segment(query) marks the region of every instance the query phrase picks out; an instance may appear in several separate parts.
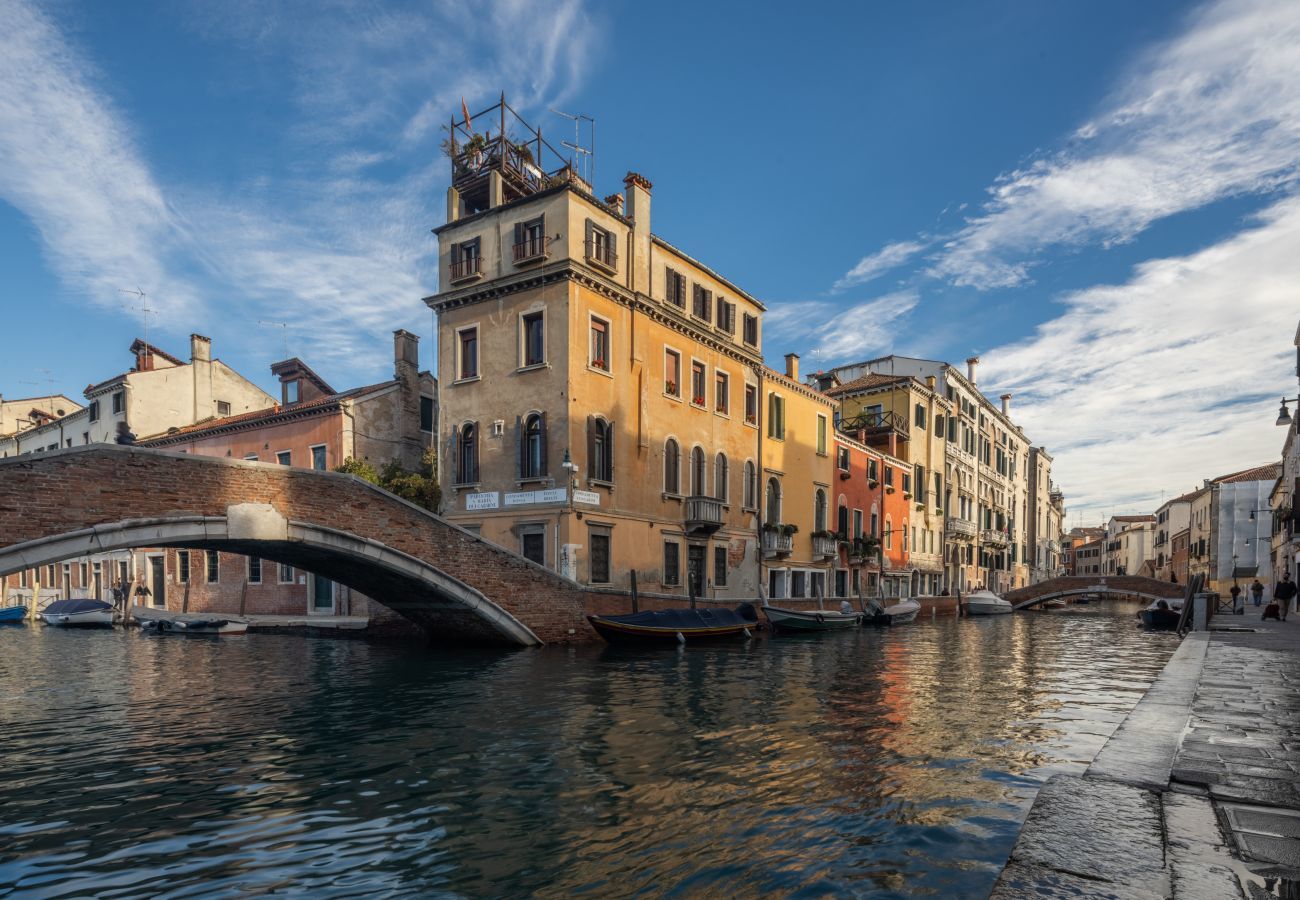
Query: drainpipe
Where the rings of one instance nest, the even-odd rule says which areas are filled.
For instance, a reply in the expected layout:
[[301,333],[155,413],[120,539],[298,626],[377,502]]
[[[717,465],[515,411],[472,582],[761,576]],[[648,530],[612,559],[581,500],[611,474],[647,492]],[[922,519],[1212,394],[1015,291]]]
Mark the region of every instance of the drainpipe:
[[757,451],[755,462],[755,498],[757,511],[756,548],[757,579],[756,584],[760,606],[764,593],[764,576],[762,538],[766,498],[763,451],[763,436],[765,425],[765,376],[760,363],[755,369],[757,377],[756,417],[757,433],[756,441]]

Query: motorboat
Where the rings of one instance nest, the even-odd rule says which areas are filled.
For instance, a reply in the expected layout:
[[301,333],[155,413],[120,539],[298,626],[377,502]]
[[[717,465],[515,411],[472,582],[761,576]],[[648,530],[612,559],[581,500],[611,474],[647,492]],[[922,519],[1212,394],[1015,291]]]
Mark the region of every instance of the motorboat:
[[969,594],[965,600],[965,611],[967,616],[982,616],[1010,613],[1014,610],[1011,604],[987,589],[983,589]]
[[100,600],[84,598],[54,600],[41,611],[41,617],[47,625],[73,627],[95,627],[112,626],[114,619],[114,609],[111,603]]
[[29,611],[25,605],[18,605],[0,608],[0,623],[20,623],[24,621]]
[[1058,610],[1067,608],[1067,603],[1062,599],[1054,599],[1043,602],[1037,607],[1042,610]]
[[765,605],[761,608],[775,630],[806,631],[830,631],[858,627],[862,619],[862,613],[854,611],[850,608],[835,611],[823,609],[801,610]]
[[1151,629],[1176,629],[1181,621],[1183,602],[1182,598],[1171,598],[1167,600],[1158,600],[1139,611],[1138,615],[1144,627]]
[[921,604],[916,600],[904,599],[892,605],[883,608],[878,601],[873,600],[868,607],[863,619],[863,623],[878,626],[890,626],[908,624],[915,621],[921,608]]
[[142,621],[141,629],[163,634],[177,634],[195,636],[212,636],[245,634],[248,629],[248,623],[242,620],[218,618],[182,619],[166,617],[153,617]]
[[588,621],[600,636],[610,643],[671,644],[735,637],[750,637],[760,621],[755,607],[749,603],[743,603],[733,609],[701,607],[643,611],[624,615],[588,615]]

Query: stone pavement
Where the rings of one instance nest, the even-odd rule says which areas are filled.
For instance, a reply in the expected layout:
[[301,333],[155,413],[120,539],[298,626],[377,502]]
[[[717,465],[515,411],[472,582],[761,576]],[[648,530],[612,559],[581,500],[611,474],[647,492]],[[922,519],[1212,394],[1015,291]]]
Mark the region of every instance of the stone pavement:
[[1232,628],[1188,635],[1154,684],[1081,777],[1055,776],[1040,791],[992,896],[996,898],[1047,897],[1214,900],[1300,897],[1300,621],[1263,622],[1248,613],[1245,617],[1217,616],[1211,628]]

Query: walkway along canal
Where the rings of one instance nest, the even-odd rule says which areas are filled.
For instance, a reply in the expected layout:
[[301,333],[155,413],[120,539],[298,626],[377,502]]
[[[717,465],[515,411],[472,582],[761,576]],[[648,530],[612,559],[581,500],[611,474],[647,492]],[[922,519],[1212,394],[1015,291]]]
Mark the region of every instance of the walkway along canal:
[[270,891],[545,896],[683,893],[987,897],[1040,787],[1051,775],[1081,774],[1179,646],[1174,636],[1137,630],[1131,605],[1104,603],[1062,611],[966,620],[944,617],[902,628],[653,651],[594,646],[431,652],[428,648],[254,634],[220,641],[148,636],[129,630],[73,632],[28,625],[0,629],[0,756],[11,762],[0,788],[0,890],[67,896],[109,891],[206,895]]

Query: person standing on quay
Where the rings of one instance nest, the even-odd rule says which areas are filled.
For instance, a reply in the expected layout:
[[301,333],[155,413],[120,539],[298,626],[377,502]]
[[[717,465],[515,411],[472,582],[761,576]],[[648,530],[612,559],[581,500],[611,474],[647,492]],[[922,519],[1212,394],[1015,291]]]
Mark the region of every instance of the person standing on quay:
[[1234,615],[1240,614],[1244,614],[1244,608],[1239,607],[1241,588],[1235,582],[1229,592],[1232,599],[1232,610]]
[[1287,615],[1297,594],[1297,588],[1288,571],[1284,576],[1283,580],[1275,585],[1273,597],[1279,603],[1281,620],[1286,621]]
[[1256,578],[1250,588],[1254,605],[1257,608],[1261,606],[1263,596],[1264,588],[1261,582]]

